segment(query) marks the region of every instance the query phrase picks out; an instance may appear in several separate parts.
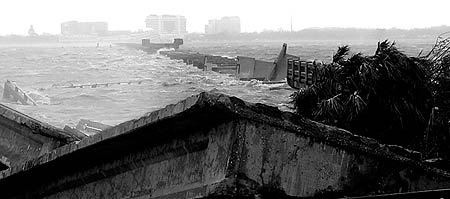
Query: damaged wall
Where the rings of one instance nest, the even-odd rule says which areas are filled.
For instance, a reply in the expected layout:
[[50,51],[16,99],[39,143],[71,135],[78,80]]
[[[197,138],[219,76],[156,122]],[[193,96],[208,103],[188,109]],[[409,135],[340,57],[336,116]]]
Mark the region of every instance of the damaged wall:
[[257,60],[256,59],[254,67],[253,78],[258,79],[269,80],[270,76],[275,69],[275,64],[272,62],[270,62]]
[[283,190],[289,196],[312,196],[326,192],[334,192],[344,196],[355,196],[382,193],[393,193],[434,189],[441,188],[448,188],[450,184],[450,178],[422,171],[423,169],[382,156],[376,156],[360,151],[353,150],[304,136],[300,133],[292,132],[269,125],[247,121],[241,121],[242,158],[238,173],[242,173],[262,186],[277,187]]
[[450,174],[441,170],[425,166],[418,161],[415,153],[405,150],[380,144],[375,140],[354,135],[347,131],[308,120],[266,105],[247,103],[237,98],[218,94],[202,93],[175,104],[111,128],[76,143],[66,145],[4,172],[0,172],[0,186],[3,190],[1,198],[195,198],[202,197],[211,198],[225,196],[238,198],[244,194],[254,194],[263,188],[271,188],[289,196],[302,197],[315,196],[327,193],[335,193],[341,196],[353,196],[446,188],[450,186]]
[[237,57],[238,62],[238,66],[237,77],[241,79],[249,79],[253,77],[255,61],[255,58],[240,56]]
[[48,125],[42,123],[21,113],[0,104],[0,157],[3,156],[7,158],[11,165],[15,165],[23,163],[26,160],[37,157],[62,145],[77,140],[64,132]]
[[[111,167],[122,164],[131,160],[138,158],[137,156],[148,156],[148,158],[142,159],[133,162],[131,168],[125,167],[116,174],[97,181],[91,182],[72,189],[62,191],[44,198],[52,199],[63,198],[138,198],[159,197],[163,196],[166,198],[191,198],[199,196],[205,196],[209,187],[208,185],[213,185],[225,179],[227,160],[229,153],[230,134],[235,131],[234,125],[221,125],[205,134],[198,134],[182,140],[177,139],[154,148],[134,153],[113,162],[106,163],[99,167],[96,167],[97,171],[92,172],[101,172],[106,167]],[[66,177],[67,179],[76,178],[76,176],[87,176],[81,173],[71,175]],[[76,181],[88,181],[90,180],[81,178]]]

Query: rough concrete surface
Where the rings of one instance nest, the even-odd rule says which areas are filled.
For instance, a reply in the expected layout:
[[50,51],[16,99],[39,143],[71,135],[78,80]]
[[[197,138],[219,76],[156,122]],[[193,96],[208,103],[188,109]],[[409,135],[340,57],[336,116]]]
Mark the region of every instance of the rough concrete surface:
[[287,195],[296,196],[313,196],[324,191],[332,191],[350,196],[383,193],[392,193],[423,190],[450,187],[450,182],[448,176],[442,176],[437,173],[431,174],[413,166],[380,156],[374,156],[357,151],[344,149],[326,144],[276,127],[250,121],[242,121],[242,137],[243,142],[241,166],[239,168],[239,173],[245,173],[247,177],[257,182],[261,185],[281,188]]
[[[199,137],[190,137],[186,140],[174,140],[170,143],[157,147],[165,150],[146,159],[141,159],[140,162],[134,162],[133,167],[117,174],[103,179],[85,184],[78,187],[62,191],[44,198],[69,198],[75,196],[78,198],[138,198],[172,196],[192,197],[197,196],[206,196],[207,185],[219,182],[225,178],[225,174],[228,154],[228,143],[230,134],[232,131],[231,126],[222,125],[203,136]],[[97,170],[97,172],[101,170],[107,166],[103,166]],[[154,151],[146,151],[143,153],[151,153]],[[139,153],[136,153],[130,156],[135,156]],[[118,163],[111,163],[110,168],[112,165]],[[127,157],[131,159],[136,157]],[[199,147],[191,147],[197,145]]]
[[420,164],[420,154],[402,148],[380,144],[375,140],[351,134],[347,131],[308,120],[263,104],[251,104],[234,97],[218,94],[202,93],[175,104],[145,115],[139,119],[128,121],[86,138],[77,143],[71,143],[0,173],[0,187],[4,190],[1,198],[193,198],[262,197],[273,194],[285,197],[310,197],[332,193],[336,196],[352,196],[445,188],[450,186],[450,175],[445,171]]
[[3,105],[0,104],[0,155],[5,157],[10,161],[11,166],[19,164],[32,158],[35,158],[60,146],[77,140],[77,138],[68,133],[44,123],[43,123]]

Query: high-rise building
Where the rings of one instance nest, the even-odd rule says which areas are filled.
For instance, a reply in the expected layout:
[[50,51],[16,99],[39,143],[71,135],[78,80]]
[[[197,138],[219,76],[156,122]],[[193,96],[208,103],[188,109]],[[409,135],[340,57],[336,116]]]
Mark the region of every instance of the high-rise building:
[[210,19],[212,20],[208,20],[208,24],[206,25],[205,26],[205,33],[208,34],[214,34],[218,32],[217,29],[217,25],[219,20],[215,19]]
[[207,25],[205,25],[205,33],[208,34],[227,33],[240,33],[241,31],[240,22],[240,18],[236,16],[230,16],[228,17],[223,17],[220,19],[215,19],[209,20]]
[[108,31],[108,24],[105,22],[85,22],[70,21],[62,23],[61,24],[61,34],[66,35],[103,35],[107,33]]
[[147,29],[148,28],[150,28],[159,34],[164,35],[170,34],[171,35],[183,35],[187,33],[186,28],[186,19],[184,16],[172,15],[148,15],[145,21]]

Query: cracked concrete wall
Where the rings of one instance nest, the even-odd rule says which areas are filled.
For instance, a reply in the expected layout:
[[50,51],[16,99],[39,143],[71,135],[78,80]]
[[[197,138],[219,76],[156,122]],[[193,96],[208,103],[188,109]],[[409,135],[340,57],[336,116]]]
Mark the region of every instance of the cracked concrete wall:
[[416,191],[450,187],[449,179],[427,173],[422,170],[384,158],[376,157],[361,152],[357,152],[340,147],[336,147],[326,143],[275,127],[269,125],[243,120],[240,125],[242,141],[241,160],[238,173],[242,173],[262,186],[277,187],[283,190],[287,195],[305,197],[327,192],[341,193],[348,196],[354,196],[381,193],[392,193],[410,191]]
[[[52,195],[45,197],[46,199],[67,198],[88,198],[92,199],[99,198],[157,198],[161,197],[168,198],[193,198],[206,195],[212,184],[218,183],[225,178],[230,148],[230,142],[232,133],[236,131],[236,126],[231,124],[223,124],[205,133],[197,133],[190,136],[186,139],[182,139],[173,140],[169,143],[162,144],[154,149],[148,150],[148,152],[162,150],[162,153],[142,162],[134,162],[135,169],[129,169],[125,168],[116,175],[66,190],[61,191]],[[186,144],[193,145],[198,144],[204,146],[195,151],[188,151]],[[126,157],[119,161],[131,160],[131,157]],[[100,167],[97,172],[102,172]],[[72,176],[66,176],[68,179]]]
[[[44,198],[48,199],[65,198],[139,198],[193,198],[204,197],[222,190],[216,188],[222,184],[228,179],[237,176],[244,176],[261,187],[273,187],[281,189],[286,195],[301,197],[306,197],[328,192],[336,192],[342,195],[351,196],[445,188],[450,186],[448,178],[427,173],[422,170],[385,158],[378,157],[358,151],[354,151],[315,140],[297,132],[288,131],[282,128],[246,119],[241,119],[221,124],[205,132],[196,132],[191,134],[186,138],[179,138],[152,148],[131,154],[127,157],[118,158],[113,162],[103,164],[78,173],[66,176],[58,181],[65,181],[70,183],[74,179],[80,182],[87,181],[92,173],[101,173],[113,169],[115,174],[65,190],[61,190]],[[154,153],[150,158],[136,162],[127,162],[133,167],[123,166],[125,161],[132,161],[134,156],[140,156],[144,153]],[[53,184],[50,190],[59,186]],[[196,144],[202,147],[191,147]]]
[[67,144],[21,165],[0,172],[0,185],[3,189],[2,198],[193,198],[207,196],[239,196],[247,194],[257,193],[260,188],[268,188],[276,192],[296,196],[315,196],[325,193],[337,192],[344,196],[352,196],[445,188],[450,186],[450,173],[423,165],[416,157],[415,153],[401,150],[396,147],[387,147],[375,140],[355,135],[343,130],[300,118],[290,113],[281,112],[277,109],[260,104],[248,104],[236,98],[217,94],[203,93],[157,111],[148,114],[138,119],[129,121],[76,143]]

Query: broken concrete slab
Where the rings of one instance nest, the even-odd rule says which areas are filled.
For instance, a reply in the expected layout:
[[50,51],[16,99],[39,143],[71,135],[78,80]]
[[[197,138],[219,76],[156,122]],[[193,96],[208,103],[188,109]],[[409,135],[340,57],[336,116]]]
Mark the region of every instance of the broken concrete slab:
[[76,137],[62,130],[41,122],[26,115],[12,109],[4,105],[0,104],[0,155],[7,157],[12,166],[17,165],[29,159],[35,158],[58,147],[78,140]]
[[91,136],[98,133],[111,127],[111,126],[97,122],[85,119],[80,119],[75,129],[89,136]]
[[63,129],[65,131],[73,135],[80,140],[85,138],[89,136],[88,134],[87,136],[87,134],[80,131],[75,128],[70,127],[70,126],[65,125]]
[[37,105],[36,103],[28,94],[18,87],[16,83],[12,81],[7,80],[4,85],[3,95],[2,95],[4,100],[5,99],[15,102],[19,102],[23,104],[24,105]]
[[393,193],[401,191],[416,191],[450,187],[450,174],[445,171],[424,165],[415,159],[417,155],[413,151],[395,149],[395,150],[372,139],[354,135],[347,131],[305,119],[291,113],[280,111],[276,108],[261,104],[251,104],[234,97],[218,94],[202,93],[157,111],[149,113],[138,119],[128,121],[75,143],[68,144],[34,159],[0,172],[0,187],[6,191],[1,192],[3,198],[102,198],[192,198],[229,196],[238,198],[240,194],[261,194],[261,190],[275,190],[270,193],[282,193],[290,197],[306,197],[319,195],[325,192],[349,196],[356,196],[377,193]]
[[186,64],[190,64],[204,70],[210,70],[221,73],[234,75],[241,80],[247,81],[254,79],[264,81],[281,81],[286,78],[287,70],[287,58],[292,58],[297,56],[287,54],[287,44],[283,44],[282,48],[276,60],[271,62],[267,61],[257,60],[255,58],[242,56],[237,56],[237,58],[231,58],[227,57],[203,54],[191,51],[164,51],[159,53],[172,59],[183,60]]

